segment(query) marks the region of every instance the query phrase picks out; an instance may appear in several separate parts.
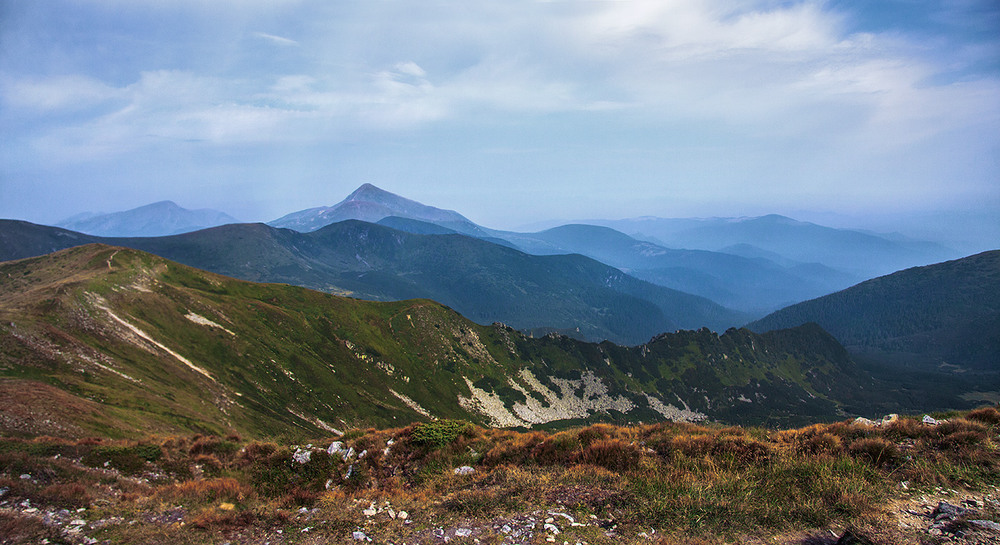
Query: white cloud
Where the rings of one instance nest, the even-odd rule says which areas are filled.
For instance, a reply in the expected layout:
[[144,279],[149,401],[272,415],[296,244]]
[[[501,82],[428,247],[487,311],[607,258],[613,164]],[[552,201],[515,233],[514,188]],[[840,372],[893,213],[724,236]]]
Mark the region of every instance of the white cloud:
[[[600,2],[553,2],[467,3],[460,6],[351,2],[335,5],[305,2],[265,8],[263,4],[238,10],[243,26],[234,34],[292,48],[258,48],[274,54],[274,59],[252,57],[236,39],[231,52],[212,64],[192,63],[162,71],[152,51],[131,85],[110,85],[91,75],[23,78],[13,74],[3,86],[4,103],[42,117],[94,105],[107,106],[88,120],[81,115],[42,137],[63,151],[119,153],[141,146],[155,147],[160,139],[205,142],[220,146],[257,142],[322,141],[357,132],[409,130],[433,123],[474,124],[480,130],[484,119],[534,118],[551,113],[605,116],[613,124],[619,113],[651,126],[699,127],[713,138],[764,138],[776,144],[799,138],[846,153],[898,150],[944,133],[997,123],[998,81],[985,78],[947,85],[929,84],[944,68],[925,56],[923,47],[900,35],[847,34],[842,15],[828,11],[824,2],[681,0],[635,0]],[[291,27],[270,16],[290,7],[305,7],[310,23]],[[181,9],[216,14],[219,9],[188,2]],[[169,3],[160,2],[157,9],[171,9]]]
[[300,44],[295,40],[280,36],[257,31],[253,33],[253,35],[274,44],[281,46],[299,46]]
[[121,91],[93,78],[82,75],[63,75],[48,78],[34,77],[21,78],[5,77],[0,92],[6,105],[13,108],[23,108],[43,112],[49,112],[84,109],[122,97]]

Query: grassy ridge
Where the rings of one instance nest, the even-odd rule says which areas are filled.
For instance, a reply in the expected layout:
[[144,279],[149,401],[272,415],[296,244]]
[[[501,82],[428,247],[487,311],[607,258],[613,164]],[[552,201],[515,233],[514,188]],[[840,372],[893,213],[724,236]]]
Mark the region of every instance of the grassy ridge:
[[440,304],[425,300],[377,303],[338,297],[293,286],[244,282],[201,271],[134,250],[92,245],[0,266],[0,390],[15,399],[24,388],[52,388],[94,406],[100,417],[58,411],[59,404],[21,398],[16,405],[27,411],[50,411],[54,418],[23,417],[23,424],[53,421],[54,425],[34,432],[78,436],[88,433],[133,437],[148,433],[240,433],[248,436],[307,435],[322,429],[402,424],[434,417],[466,419],[484,425],[499,417],[458,402],[473,396],[469,383],[493,397],[515,425],[526,410],[533,422],[654,421],[664,419],[655,402],[734,422],[798,423],[833,418],[867,382],[837,343],[815,325],[764,335],[733,329],[720,336],[706,329],[665,334],[637,347],[587,343],[558,335],[532,339],[504,325],[479,326]]

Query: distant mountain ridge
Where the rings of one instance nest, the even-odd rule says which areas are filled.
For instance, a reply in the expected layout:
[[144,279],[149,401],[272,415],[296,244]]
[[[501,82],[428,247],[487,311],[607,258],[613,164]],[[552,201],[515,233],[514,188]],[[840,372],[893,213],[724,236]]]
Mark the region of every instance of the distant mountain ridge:
[[774,214],[757,217],[672,219],[649,217],[620,220],[597,220],[589,223],[610,227],[645,240],[651,240],[670,247],[719,251],[736,246],[744,256],[751,245],[762,252],[770,252],[804,264],[817,263],[842,271],[868,278],[886,274],[909,267],[923,265],[960,257],[960,253],[939,244],[909,239],[895,235],[884,236],[858,230],[831,228]]
[[92,235],[112,237],[119,236],[165,236],[233,223],[240,221],[220,211],[209,209],[189,210],[181,207],[172,201],[161,201],[125,211],[106,214],[94,214],[90,213],[80,214],[57,224],[58,227]]
[[818,323],[850,349],[896,359],[905,356],[907,360],[935,365],[948,364],[1000,372],[1000,249],[933,265],[912,268],[867,281],[839,292],[788,307],[749,324],[749,328],[756,331],[785,328],[808,322]]
[[623,270],[637,277],[659,285],[706,297],[725,306],[751,312],[816,297],[852,285],[861,279],[817,264],[811,269],[807,270],[798,265],[783,266],[769,259],[702,250],[679,250],[636,239],[608,227],[576,224],[561,226],[530,235],[563,249],[583,254]]
[[98,242],[139,249],[196,267],[245,280],[286,283],[373,300],[429,298],[447,305],[480,324],[500,321],[520,329],[548,328],[571,331],[583,339],[607,339],[624,344],[639,344],[664,331],[708,327],[720,331],[747,321],[749,316],[725,308],[706,299],[644,282],[606,265],[580,255],[534,256],[464,235],[416,235],[356,220],[344,221],[310,233],[275,228],[262,224],[234,224],[171,237],[99,238],[23,222],[0,220],[0,259],[14,259],[93,242]]
[[582,254],[654,284],[705,297],[723,305],[759,316],[788,304],[825,294],[852,285],[863,278],[820,266],[809,268],[779,266],[764,259],[749,259],[720,252],[670,249],[654,243],[635,239],[610,228],[590,225],[566,225],[536,233],[517,233],[478,226],[457,213],[426,206],[382,190],[366,183],[335,207],[311,209],[292,214],[270,224],[308,232],[325,223],[348,218],[378,223],[416,234],[441,234],[443,229],[464,234],[538,255]]
[[[666,219],[650,217],[596,223],[604,225],[570,224],[535,233],[520,233],[489,229],[472,222],[457,212],[428,206],[381,189],[371,184],[363,184],[337,205],[294,212],[269,224],[309,234],[332,224],[351,219],[389,226],[394,229],[420,235],[457,233],[538,256],[576,254],[584,255],[658,286],[697,295],[757,318],[790,304],[831,293],[881,273],[894,271],[896,265],[926,264],[949,252],[935,245],[893,236],[886,238],[858,231],[832,229],[775,215],[752,218]],[[660,239],[680,238],[668,246]],[[635,237],[622,232],[628,229],[636,231]],[[133,224],[132,231],[143,230]]]

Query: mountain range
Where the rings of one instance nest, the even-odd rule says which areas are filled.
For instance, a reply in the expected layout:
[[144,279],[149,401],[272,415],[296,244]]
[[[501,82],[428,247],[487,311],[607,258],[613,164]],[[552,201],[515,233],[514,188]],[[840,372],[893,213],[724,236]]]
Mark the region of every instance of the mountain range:
[[857,393],[874,391],[872,379],[854,365],[844,348],[815,324],[763,334],[733,329],[719,335],[706,329],[663,334],[637,347],[587,343],[556,334],[532,339],[504,325],[481,326],[430,300],[367,302],[285,285],[249,283],[198,270],[140,251],[91,243],[43,256],[0,264],[0,393],[12,403],[0,423],[8,434],[28,425],[52,435],[134,436],[146,434],[243,432],[254,436],[279,434],[291,427],[318,433],[347,428],[395,425],[432,418],[458,418],[499,426],[532,426],[553,423],[714,419],[729,422],[792,423],[834,418],[866,400]]
[[189,232],[205,228],[239,222],[240,221],[220,211],[208,209],[190,210],[181,207],[171,201],[161,201],[126,211],[104,214],[84,213],[64,220],[56,225],[63,228],[92,235],[111,237],[160,236]]
[[355,220],[343,221],[306,234],[259,224],[236,224],[168,237],[102,238],[18,221],[0,220],[0,260],[29,257],[96,241],[143,250],[198,268],[246,280],[287,283],[344,295],[377,300],[429,298],[450,306],[478,323],[502,322],[519,329],[539,332],[558,331],[591,340],[607,339],[624,344],[639,344],[664,331],[709,327],[718,331],[746,322],[750,318],[705,299],[641,281],[582,255],[533,256],[507,247],[459,234],[417,235]]
[[587,222],[616,229],[640,239],[653,241],[671,247],[729,252],[771,258],[777,256],[801,264],[818,264],[866,279],[914,266],[924,265],[958,257],[961,253],[937,243],[910,239],[900,235],[885,235],[857,230],[832,228],[773,214],[759,217],[669,219],[652,217],[618,220],[596,220]]
[[[926,264],[959,256],[955,252],[935,244],[910,240],[903,237],[824,227],[775,215],[753,218],[595,220],[586,224],[570,224],[534,233],[518,233],[481,227],[455,211],[424,205],[365,183],[338,204],[293,212],[268,224],[307,233],[334,223],[352,219],[379,224],[415,234],[459,233],[535,255],[553,255],[579,253],[654,284],[707,298],[726,307],[757,317],[794,303],[824,295],[905,266]],[[192,231],[201,226],[230,223],[231,218],[189,218],[185,224],[177,219],[182,210],[171,202],[157,204],[82,222],[65,222],[60,225],[83,232],[105,236],[152,236]]]
[[[476,224],[456,212],[427,206],[380,189],[366,183],[337,205],[305,210],[288,215],[268,224],[308,232],[334,222],[350,219],[381,223],[417,234],[439,233],[443,231],[428,228],[428,224],[492,242],[514,247],[533,255],[580,253],[655,284],[708,298],[722,305],[759,316],[787,305],[842,289],[869,277],[865,268],[858,268],[856,257],[832,260],[833,266],[814,261],[801,261],[745,243],[721,244],[721,250],[681,245],[670,248],[653,240],[643,240],[606,227],[584,224],[566,225],[535,233],[521,233],[491,229]],[[834,239],[845,248],[859,240],[870,244],[872,240],[881,241],[876,251],[891,258],[900,252],[925,264],[949,250],[927,244],[923,254],[897,247],[897,243],[853,231],[830,229],[791,220],[774,222],[778,215],[756,219],[775,225],[780,233],[777,238],[808,246],[808,240],[818,245]],[[657,224],[679,225],[689,229],[700,224],[700,220],[657,220]],[[748,221],[744,238],[752,239],[761,229],[757,222]],[[869,252],[863,257],[883,269],[892,266],[881,262],[882,258]]]

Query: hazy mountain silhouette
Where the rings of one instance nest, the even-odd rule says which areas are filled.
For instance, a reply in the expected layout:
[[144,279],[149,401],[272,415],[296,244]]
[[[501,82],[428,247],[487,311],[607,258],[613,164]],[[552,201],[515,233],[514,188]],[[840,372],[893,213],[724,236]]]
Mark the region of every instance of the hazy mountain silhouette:
[[83,213],[62,221],[56,226],[83,233],[100,236],[160,236],[176,234],[227,224],[240,221],[220,211],[208,209],[190,210],[181,207],[171,201],[161,201],[126,211],[104,214]]

